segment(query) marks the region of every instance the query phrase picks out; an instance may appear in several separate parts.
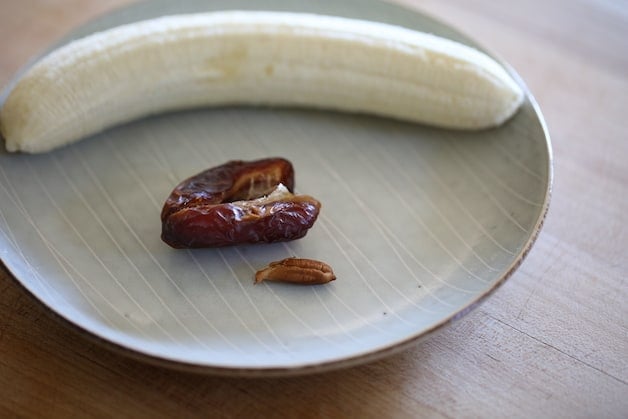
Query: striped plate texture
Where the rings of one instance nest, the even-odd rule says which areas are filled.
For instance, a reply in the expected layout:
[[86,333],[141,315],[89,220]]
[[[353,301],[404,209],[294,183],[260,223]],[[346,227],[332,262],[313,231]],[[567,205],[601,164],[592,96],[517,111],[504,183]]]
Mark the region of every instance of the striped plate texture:
[[[547,209],[551,182],[551,147],[540,113],[530,96],[515,118],[499,129],[473,133],[447,131],[371,117],[318,111],[247,108],[204,109],[156,116],[118,127],[43,156],[0,153],[0,257],[21,285],[62,318],[98,340],[131,355],[172,366],[209,372],[256,375],[285,374],[324,370],[368,361],[392,352],[461,315],[496,288],[516,268],[533,243]],[[273,156],[287,157],[295,166],[297,191],[315,196],[324,204],[319,220],[304,239],[282,244],[194,250],[173,250],[160,241],[160,209],[172,188],[183,178],[232,159],[254,159]],[[164,14],[223,9],[258,9],[308,11],[391,22],[474,44],[456,31],[415,12],[374,0],[282,1],[172,1],[156,0],[125,8],[82,27],[61,42],[104,28]],[[306,287],[274,283],[253,285],[253,273],[271,261],[291,256],[319,259],[331,264],[339,279],[327,285]]]

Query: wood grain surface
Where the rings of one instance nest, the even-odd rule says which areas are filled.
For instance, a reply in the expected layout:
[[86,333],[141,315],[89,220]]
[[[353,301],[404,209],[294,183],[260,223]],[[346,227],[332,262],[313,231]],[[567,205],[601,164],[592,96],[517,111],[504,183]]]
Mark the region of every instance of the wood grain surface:
[[[0,417],[501,417],[628,418],[628,136],[628,2],[609,0],[515,0],[501,3],[490,0],[403,0],[405,4],[458,27],[514,66],[534,93],[546,117],[554,147],[555,177],[552,201],[546,223],[532,251],[517,272],[491,298],[467,316],[410,349],[382,361],[329,373],[292,378],[246,379],[203,376],[162,369],[124,357],[100,346],[49,314],[0,267]],[[129,0],[0,0],[0,85],[4,85],[31,56],[74,27]]]

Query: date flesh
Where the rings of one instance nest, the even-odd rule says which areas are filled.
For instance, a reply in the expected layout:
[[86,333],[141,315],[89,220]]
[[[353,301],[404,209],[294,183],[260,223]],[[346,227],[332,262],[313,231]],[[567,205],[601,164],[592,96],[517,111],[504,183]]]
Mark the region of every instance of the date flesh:
[[321,204],[309,195],[294,195],[294,169],[288,160],[280,158],[271,158],[254,161],[232,161],[204,171],[181,182],[172,192],[166,201],[161,213],[162,229],[162,240],[174,248],[218,247],[241,244],[267,243],[297,239],[303,237],[316,221]]

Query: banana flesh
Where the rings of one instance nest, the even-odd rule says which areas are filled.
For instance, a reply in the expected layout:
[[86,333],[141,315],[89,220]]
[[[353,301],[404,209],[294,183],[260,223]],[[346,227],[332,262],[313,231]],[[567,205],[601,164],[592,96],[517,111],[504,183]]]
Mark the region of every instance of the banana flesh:
[[121,26],[76,40],[50,53],[27,71],[10,92],[0,111],[0,128],[7,151],[46,152],[122,123],[155,113],[212,105],[263,105],[309,107],[372,114],[453,129],[481,129],[501,125],[516,112],[525,97],[523,91],[500,64],[482,52],[443,38],[387,24],[321,15],[279,12],[228,11],[199,14],[168,16]]

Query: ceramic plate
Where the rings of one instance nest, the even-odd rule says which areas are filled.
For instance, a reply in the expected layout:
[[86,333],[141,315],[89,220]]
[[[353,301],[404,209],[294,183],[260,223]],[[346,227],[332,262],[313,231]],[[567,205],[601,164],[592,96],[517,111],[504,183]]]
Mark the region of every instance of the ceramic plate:
[[[401,348],[468,311],[512,273],[532,245],[547,210],[551,180],[551,146],[540,113],[530,95],[514,119],[498,129],[474,133],[448,131],[372,117],[315,111],[247,108],[206,109],[162,115],[121,126],[52,153],[38,155],[0,154],[0,257],[17,281],[52,311],[97,339],[142,359],[205,372],[257,375],[298,373],[324,370],[370,361]],[[160,240],[160,210],[165,199],[179,180],[232,159],[254,159],[280,155],[294,162],[298,192],[316,196],[323,204],[322,215],[304,239],[283,244],[196,250],[173,250]],[[293,1],[285,0],[155,1],[130,6],[86,25],[61,42],[108,27],[165,14],[224,9],[256,9],[306,11],[383,21],[431,32],[469,44],[474,43],[451,28],[418,13],[391,4],[360,0]],[[253,273],[268,263],[291,255],[323,260],[332,265],[339,279],[327,285],[308,287],[274,283],[253,285]]]

